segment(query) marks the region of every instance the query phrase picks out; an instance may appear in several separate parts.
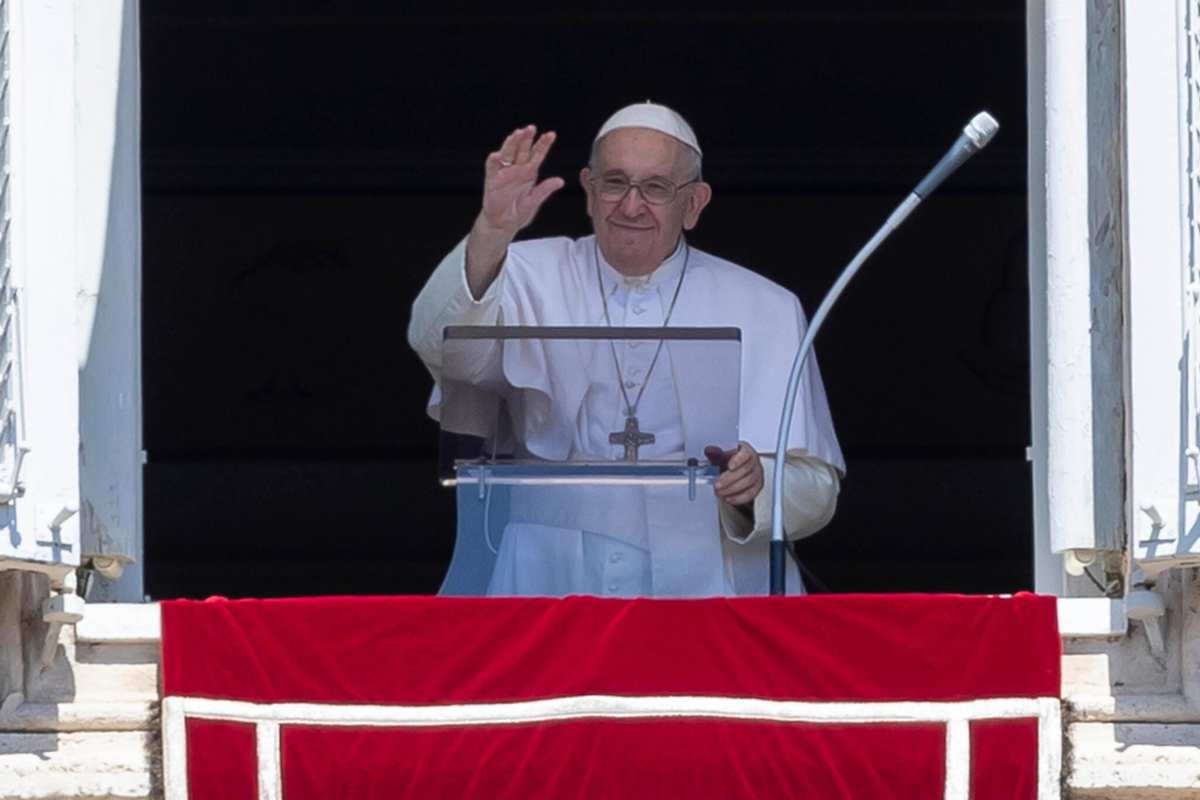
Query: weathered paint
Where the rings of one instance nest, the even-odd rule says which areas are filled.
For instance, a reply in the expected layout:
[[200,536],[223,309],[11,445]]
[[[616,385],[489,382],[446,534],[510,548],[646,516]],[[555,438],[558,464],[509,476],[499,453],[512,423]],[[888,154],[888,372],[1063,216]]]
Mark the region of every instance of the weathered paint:
[[83,557],[104,556],[122,573],[115,581],[98,576],[88,591],[88,601],[139,601],[144,597],[142,574],[142,460],[140,302],[141,258],[140,110],[138,11],[136,0],[92,0],[78,5],[78,35],[75,62],[76,100],[76,212],[78,239],[77,337],[80,403],[80,517]]

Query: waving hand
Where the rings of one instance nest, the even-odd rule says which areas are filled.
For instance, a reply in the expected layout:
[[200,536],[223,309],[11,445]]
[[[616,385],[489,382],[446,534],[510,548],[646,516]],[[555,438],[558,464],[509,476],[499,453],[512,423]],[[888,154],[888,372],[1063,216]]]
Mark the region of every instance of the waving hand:
[[467,242],[467,279],[474,297],[481,297],[496,276],[509,244],[519,231],[531,223],[539,209],[549,196],[563,187],[565,182],[559,177],[552,177],[539,181],[539,170],[556,138],[555,132],[547,132],[538,137],[536,126],[530,125],[512,132],[497,150],[488,155],[485,162],[485,176],[482,207]]

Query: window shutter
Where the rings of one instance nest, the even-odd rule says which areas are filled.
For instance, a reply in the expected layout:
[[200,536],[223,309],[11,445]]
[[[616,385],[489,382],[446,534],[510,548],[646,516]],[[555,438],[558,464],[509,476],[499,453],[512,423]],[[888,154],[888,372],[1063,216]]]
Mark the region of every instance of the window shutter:
[[1184,192],[1185,209],[1184,252],[1185,369],[1186,421],[1185,438],[1186,476],[1185,491],[1187,499],[1194,502],[1200,490],[1200,356],[1195,349],[1200,337],[1200,199],[1200,115],[1200,30],[1196,30],[1200,1],[1190,0],[1186,4],[1183,77]]
[[57,583],[79,565],[77,506],[78,423],[72,412],[77,404],[77,359],[70,346],[74,322],[74,202],[62,202],[72,194],[72,95],[63,91],[66,60],[74,39],[71,17],[61,14],[66,5],[0,0],[0,347],[0,567],[41,571]]
[[1179,16],[1173,4],[1125,15],[1125,102],[1128,252],[1127,273],[1131,296],[1127,319],[1130,368],[1130,465],[1127,473],[1132,504],[1131,552],[1142,572],[1149,577],[1163,569],[1200,564],[1200,541],[1196,528],[1200,456],[1200,265],[1200,0],[1186,0]]
[[26,450],[22,437],[18,298],[13,281],[12,235],[12,189],[10,121],[11,96],[10,87],[10,35],[8,21],[9,1],[0,0],[0,23],[4,27],[0,41],[0,164],[3,170],[0,182],[0,504],[10,504],[21,494],[20,473],[22,459]]

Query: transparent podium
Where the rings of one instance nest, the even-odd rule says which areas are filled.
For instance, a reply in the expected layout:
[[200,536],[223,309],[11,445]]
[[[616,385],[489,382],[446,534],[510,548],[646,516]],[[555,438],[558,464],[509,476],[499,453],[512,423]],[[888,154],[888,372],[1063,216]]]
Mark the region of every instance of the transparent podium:
[[578,541],[593,534],[645,548],[651,535],[674,521],[718,525],[712,485],[719,474],[717,448],[728,453],[738,445],[741,332],[735,328],[660,328],[453,326],[445,328],[438,403],[441,428],[439,480],[457,494],[457,535],[452,559],[440,595],[557,594],[554,588],[528,591],[531,571],[548,570],[548,587],[589,557]]

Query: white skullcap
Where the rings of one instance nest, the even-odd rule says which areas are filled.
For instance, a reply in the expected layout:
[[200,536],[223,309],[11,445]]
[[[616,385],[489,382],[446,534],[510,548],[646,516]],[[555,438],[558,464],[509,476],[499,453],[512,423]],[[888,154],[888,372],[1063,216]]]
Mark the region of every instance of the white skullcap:
[[665,106],[646,101],[624,107],[611,116],[602,126],[594,141],[598,141],[611,131],[622,128],[645,128],[655,130],[668,135],[691,148],[698,154],[703,155],[693,129],[681,115]]

